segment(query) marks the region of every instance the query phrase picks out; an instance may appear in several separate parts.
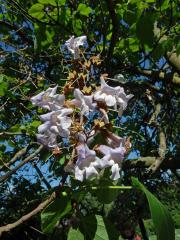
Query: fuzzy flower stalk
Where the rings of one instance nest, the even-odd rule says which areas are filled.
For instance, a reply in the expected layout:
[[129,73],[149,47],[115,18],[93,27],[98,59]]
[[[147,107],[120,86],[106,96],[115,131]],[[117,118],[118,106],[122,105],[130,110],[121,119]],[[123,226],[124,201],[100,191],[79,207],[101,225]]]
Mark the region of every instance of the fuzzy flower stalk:
[[[109,169],[110,173],[109,176],[112,180],[116,180],[120,178],[120,171],[122,163],[131,146],[129,139],[118,136],[112,132],[112,123],[109,117],[111,110],[118,113],[120,117],[127,106],[128,102],[133,96],[132,94],[126,95],[124,88],[119,86],[115,87],[111,87],[106,83],[104,75],[101,75],[100,80],[101,85],[86,93],[82,88],[72,87],[72,94],[67,94],[59,91],[57,86],[48,89],[31,98],[31,102],[35,105],[47,111],[39,117],[42,123],[38,128],[37,140],[49,149],[53,151],[68,146],[71,151],[71,159],[64,167],[65,171],[70,173],[76,179],[80,181],[88,180],[101,177],[105,169]],[[82,46],[86,40],[85,35],[76,39],[74,36],[64,43],[75,59],[79,59],[79,46]]]

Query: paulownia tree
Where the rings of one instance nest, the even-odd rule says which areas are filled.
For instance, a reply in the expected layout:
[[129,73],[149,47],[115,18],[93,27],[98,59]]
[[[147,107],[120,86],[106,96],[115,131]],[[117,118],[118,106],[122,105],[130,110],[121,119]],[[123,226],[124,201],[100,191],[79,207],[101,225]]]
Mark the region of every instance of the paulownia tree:
[[117,1],[108,0],[88,1],[50,0],[29,1],[1,0],[0,15],[1,40],[0,45],[0,97],[1,120],[0,133],[1,142],[0,153],[1,214],[2,216],[0,232],[3,239],[49,239],[57,237],[64,239],[118,239],[120,234],[126,239],[132,239],[138,225],[144,239],[148,239],[142,218],[149,218],[148,204],[158,239],[174,239],[173,222],[166,208],[139,181],[143,182],[149,189],[157,194],[156,187],[162,185],[175,188],[179,183],[179,124],[179,112],[180,56],[178,13],[178,2],[173,0]]

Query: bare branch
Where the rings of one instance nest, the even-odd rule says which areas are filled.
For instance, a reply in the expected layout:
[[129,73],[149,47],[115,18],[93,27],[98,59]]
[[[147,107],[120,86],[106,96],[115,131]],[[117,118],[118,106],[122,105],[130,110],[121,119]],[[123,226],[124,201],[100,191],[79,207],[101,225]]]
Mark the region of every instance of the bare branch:
[[145,77],[157,78],[162,80],[172,80],[172,82],[176,84],[180,84],[180,77],[175,74],[171,77],[171,79],[170,78],[170,77],[166,75],[163,71],[155,71],[147,70],[136,67],[128,67],[128,71],[129,70],[134,73],[140,75],[147,76]]
[[166,145],[166,138],[164,133],[162,129],[160,129],[159,137],[160,141],[158,152],[159,153],[159,157],[157,157],[154,163],[154,164],[151,165],[148,170],[149,171],[152,173],[156,172],[157,168],[158,169],[165,158],[166,150],[167,146]]
[[[152,156],[148,156],[146,157],[141,157],[137,159],[126,160],[123,164],[123,170],[133,169],[138,168],[148,168],[154,164],[155,164],[157,157]],[[173,171],[177,169],[180,169],[180,160],[179,162],[180,156],[177,154],[176,156],[172,157],[165,158],[160,167],[162,170],[166,170],[169,169]]]
[[4,165],[0,167],[0,171],[4,170],[5,168],[9,168],[9,166],[10,166],[14,163],[20,158],[27,152],[28,147],[26,147],[18,151],[10,161],[6,163],[3,163]]
[[24,161],[20,162],[17,166],[10,171],[8,172],[0,178],[0,183],[4,182],[5,181],[13,174],[19,169],[27,163],[31,161],[31,159],[32,161],[34,157],[43,149],[43,145],[39,145],[41,146],[33,153],[26,158],[25,157]]
[[173,51],[169,52],[167,52],[167,58],[170,65],[171,63],[171,67],[172,65],[179,74],[180,72],[180,54],[178,57],[177,54]]
[[43,181],[49,191],[51,188],[51,186],[44,176],[35,162],[32,163],[32,164],[36,170],[41,180]]

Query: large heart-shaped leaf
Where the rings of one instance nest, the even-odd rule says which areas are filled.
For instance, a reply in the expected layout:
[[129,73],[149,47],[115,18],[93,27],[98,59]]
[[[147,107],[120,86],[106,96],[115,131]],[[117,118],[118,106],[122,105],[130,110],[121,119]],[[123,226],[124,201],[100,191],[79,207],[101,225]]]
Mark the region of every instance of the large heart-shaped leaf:
[[113,225],[106,219],[99,215],[89,215],[91,216],[87,216],[81,219],[79,223],[79,228],[75,229],[71,228],[68,234],[68,240],[111,240],[111,239],[115,240],[119,239],[119,235],[117,231]]
[[84,240],[84,236],[83,235],[80,231],[79,229],[73,229],[72,227],[69,231],[68,236],[68,240]]
[[167,209],[152,193],[147,190],[143,184],[139,182],[137,178],[132,177],[132,182],[135,187],[140,190],[144,192],[147,198],[151,214],[152,220],[153,221],[157,236],[157,239],[160,240],[164,240],[166,239],[171,240],[175,240],[175,232],[174,223],[170,214]]
[[83,234],[84,235],[84,239],[89,240],[111,240],[111,239],[115,240],[119,238],[119,235],[117,231],[113,225],[106,219],[99,215],[90,215],[92,216],[88,216],[82,219],[80,226],[80,230]]

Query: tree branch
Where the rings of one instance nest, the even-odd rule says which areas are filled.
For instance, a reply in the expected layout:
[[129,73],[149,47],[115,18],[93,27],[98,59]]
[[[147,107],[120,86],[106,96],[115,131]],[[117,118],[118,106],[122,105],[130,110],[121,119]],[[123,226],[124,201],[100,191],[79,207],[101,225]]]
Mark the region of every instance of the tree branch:
[[177,54],[173,51],[169,52],[168,51],[166,57],[169,63],[169,65],[170,63],[172,67],[179,73],[180,73],[180,54],[178,57]]
[[34,216],[39,213],[49,205],[55,198],[59,196],[59,193],[64,185],[68,176],[66,172],[62,177],[57,191],[53,192],[49,198],[37,206],[34,210],[23,216],[20,219],[13,223],[5,225],[5,226],[0,227],[0,236],[1,236],[3,232],[8,232],[13,229],[22,224]]
[[26,158],[25,157],[24,161],[20,162],[17,166],[8,172],[0,178],[0,183],[4,182],[5,181],[20,168],[30,161],[43,149],[43,145],[39,145],[41,146],[33,153]]
[[127,70],[129,70],[133,73],[140,75],[147,76],[145,77],[157,78],[163,80],[170,80],[175,84],[180,84],[180,77],[175,74],[170,78],[170,76],[168,76],[162,71],[155,71],[147,70],[136,67],[127,67]]
[[41,180],[43,181],[49,191],[51,188],[51,186],[44,176],[35,162],[32,163],[33,166],[36,170]]
[[[123,170],[133,169],[138,168],[148,168],[155,163],[156,159],[156,157],[152,156],[149,156],[145,157],[141,157],[137,159],[133,159],[127,160],[123,163]],[[173,170],[180,169],[180,163],[179,158],[180,160],[180,155],[178,154],[172,157],[165,158],[160,167],[161,167],[162,170],[166,170],[169,169]]]
[[35,209],[29,213],[21,217],[20,219],[13,223],[5,225],[5,226],[0,227],[0,236],[1,236],[3,232],[7,232],[13,229],[21,224],[22,224],[32,217],[34,216],[40,212],[49,204],[54,200],[56,196],[55,192],[53,192],[51,196],[46,200],[40,204]]
[[10,166],[14,163],[20,158],[27,152],[28,147],[26,147],[18,151],[10,161],[6,163],[3,162],[4,165],[0,167],[0,171],[4,170],[5,168],[9,168],[9,166]]
[[162,129],[160,129],[159,136],[160,142],[158,151],[159,155],[159,157],[157,157],[154,163],[149,167],[148,171],[152,173],[152,174],[158,170],[156,169],[158,169],[165,158],[166,150],[167,146],[166,145],[166,138],[164,133]]
[[107,56],[108,66],[110,66],[109,61],[111,61],[111,60],[116,42],[118,40],[119,34],[120,31],[118,18],[117,18],[115,10],[115,5],[113,0],[107,0],[107,4],[109,12],[112,22],[113,27],[112,32],[112,34],[109,48]]

